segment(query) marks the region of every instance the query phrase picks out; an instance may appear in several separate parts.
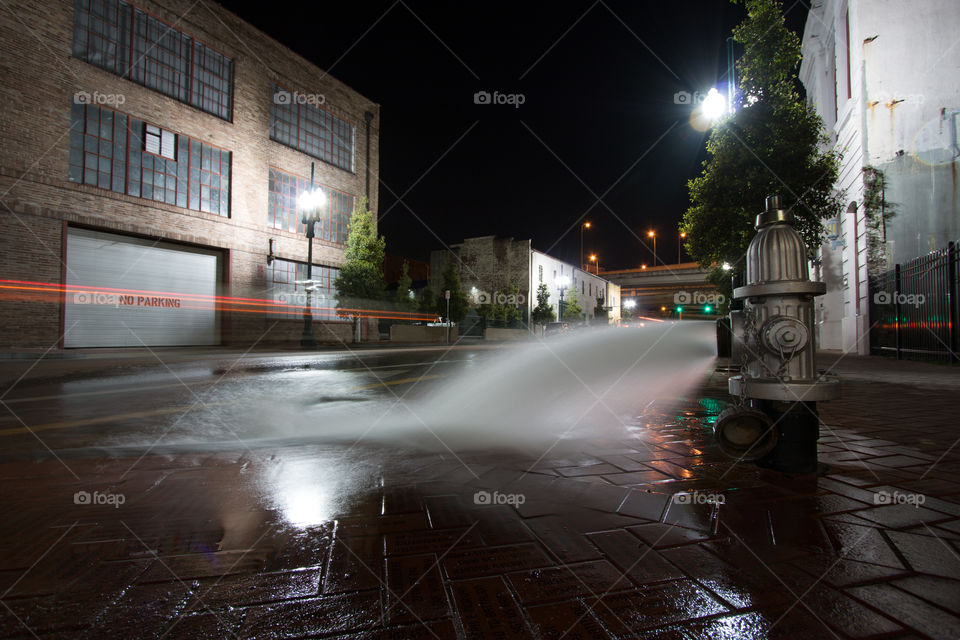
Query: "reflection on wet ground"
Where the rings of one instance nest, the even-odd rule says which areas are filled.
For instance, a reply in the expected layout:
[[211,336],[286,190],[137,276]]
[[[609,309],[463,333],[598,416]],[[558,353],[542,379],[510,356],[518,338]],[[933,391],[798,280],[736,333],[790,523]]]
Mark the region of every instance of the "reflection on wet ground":
[[385,447],[312,444],[158,455],[106,458],[70,458],[69,463],[83,481],[68,477],[57,460],[11,462],[0,466],[5,506],[0,554],[0,637],[128,637],[571,638],[769,638],[958,637],[960,511],[956,455],[935,463],[955,436],[923,410],[923,394],[897,398],[916,417],[910,425],[866,419],[863,407],[883,401],[883,385],[852,384],[844,401],[825,406],[821,458],[831,466],[824,476],[791,477],[722,459],[711,440],[711,422],[723,406],[723,377],[715,374],[696,397],[655,403],[630,423],[630,437],[559,446],[544,457],[487,449],[474,453],[426,452]]

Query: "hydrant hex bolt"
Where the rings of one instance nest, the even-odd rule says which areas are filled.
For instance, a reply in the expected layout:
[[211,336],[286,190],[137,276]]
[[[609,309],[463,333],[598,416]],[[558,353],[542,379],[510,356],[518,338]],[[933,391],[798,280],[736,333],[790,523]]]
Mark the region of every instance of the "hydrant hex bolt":
[[[766,208],[756,219],[757,234],[750,243],[747,254],[746,284],[734,290],[733,299],[745,300],[743,311],[730,312],[730,324],[733,337],[732,364],[742,364],[740,374],[729,379],[728,390],[732,395],[745,401],[741,406],[731,407],[718,417],[715,435],[722,451],[741,460],[754,460],[761,465],[788,472],[811,472],[817,469],[816,444],[819,432],[816,402],[839,398],[840,392],[839,379],[818,373],[815,361],[816,349],[813,298],[826,292],[825,283],[810,281],[805,246],[801,237],[792,225],[793,213],[782,209],[778,195],[766,198]],[[758,411],[769,417],[769,427],[751,443],[744,440],[748,434],[758,434]]]

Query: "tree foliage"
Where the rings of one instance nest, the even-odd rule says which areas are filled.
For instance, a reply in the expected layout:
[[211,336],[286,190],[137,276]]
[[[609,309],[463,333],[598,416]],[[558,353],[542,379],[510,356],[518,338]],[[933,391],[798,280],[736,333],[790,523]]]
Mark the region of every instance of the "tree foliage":
[[519,285],[515,284],[504,287],[500,285],[497,289],[497,300],[491,303],[478,305],[478,313],[487,319],[505,327],[521,327],[525,316],[525,309],[521,311],[520,302],[524,295]]
[[801,235],[812,258],[822,239],[822,220],[837,215],[842,205],[834,186],[838,176],[839,154],[824,150],[829,142],[819,116],[798,94],[796,73],[801,57],[800,39],[785,26],[782,6],[779,0],[744,0],[748,17],[734,29],[734,40],[745,48],[737,63],[740,91],[735,100],[736,111],[712,128],[707,144],[707,157],[701,175],[687,182],[691,203],[680,228],[687,233],[686,250],[704,268],[714,267],[709,279],[729,293],[729,275],[718,268],[728,262],[736,272],[744,268],[743,258],[754,233],[755,216],[763,210],[765,196],[779,194],[785,208],[792,209],[795,227]]
[[550,295],[546,283],[541,283],[538,288],[537,293],[537,304],[532,313],[532,319],[533,323],[542,325],[556,320],[556,314],[550,303]]
[[864,193],[863,202],[867,241],[867,266],[869,275],[876,275],[890,269],[887,251],[886,234],[886,223],[896,215],[897,204],[886,201],[886,180],[883,171],[867,165],[864,169]]
[[349,221],[345,260],[334,283],[338,296],[338,316],[357,316],[352,310],[377,308],[382,303],[385,287],[383,271],[385,239],[377,234],[376,223],[369,208],[367,198],[363,197],[356,205]]
[[400,278],[397,284],[397,289],[393,297],[394,304],[397,310],[404,311],[416,311],[418,304],[417,300],[411,296],[412,291],[411,287],[412,283],[412,279],[409,273],[409,263],[403,259]]
[[609,320],[609,312],[604,306],[604,298],[597,296],[595,307],[593,311],[594,317],[596,321],[601,323]]
[[453,263],[449,262],[444,269],[442,279],[442,288],[437,297],[437,311],[443,315],[447,315],[447,302],[445,296],[445,291],[449,290],[451,294],[449,305],[449,320],[459,324],[465,318],[469,308],[468,298],[462,287],[459,272]]
[[580,321],[583,311],[579,304],[577,294],[575,289],[571,288],[567,293],[567,295],[564,301],[562,319],[565,321]]
[[437,305],[438,298],[436,293],[432,287],[428,284],[422,289],[420,291],[417,298],[418,304],[417,310],[422,313],[438,314]]

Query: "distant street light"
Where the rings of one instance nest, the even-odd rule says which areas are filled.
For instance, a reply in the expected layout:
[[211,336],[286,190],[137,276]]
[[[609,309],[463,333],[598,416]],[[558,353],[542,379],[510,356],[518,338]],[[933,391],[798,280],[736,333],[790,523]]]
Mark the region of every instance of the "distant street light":
[[594,263],[596,275],[599,275],[599,265],[598,258],[596,254],[591,254],[589,257],[590,261]]
[[655,231],[651,230],[647,232],[649,237],[653,239],[653,250],[654,258],[653,262],[655,267],[657,264],[656,241]]
[[580,268],[584,268],[583,255],[583,233],[584,229],[591,229],[591,222],[587,221],[580,225],[580,251],[578,256],[578,260],[580,264]]
[[721,268],[725,271],[729,271],[733,268],[732,267],[729,263],[725,262],[724,261]]
[[684,232],[680,232],[679,236],[680,240],[678,243],[678,266],[681,262],[681,251],[683,239],[685,239],[687,234]]
[[314,289],[314,283],[312,279],[312,245],[315,224],[323,218],[323,210],[327,203],[327,196],[322,189],[314,189],[314,163],[311,163],[311,177],[309,189],[298,196],[297,203],[302,212],[301,222],[306,225],[306,235],[308,243],[307,280],[303,282],[306,292],[306,304],[304,310],[304,326],[301,338],[301,347],[308,348],[316,348],[316,341],[313,333],[312,322],[312,293]]
[[563,321],[564,303],[564,295],[565,289],[570,285],[570,279],[566,276],[562,275],[555,279],[555,284],[558,285],[560,298],[558,309],[559,309],[559,321]]

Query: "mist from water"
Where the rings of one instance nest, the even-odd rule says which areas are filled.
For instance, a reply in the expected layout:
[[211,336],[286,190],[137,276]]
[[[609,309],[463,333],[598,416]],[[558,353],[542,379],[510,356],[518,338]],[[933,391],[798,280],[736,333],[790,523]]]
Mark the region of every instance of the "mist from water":
[[[311,402],[324,379],[343,374],[337,371],[311,372],[320,376],[311,382],[312,391],[301,390],[305,401],[269,395],[248,400],[228,418],[236,435],[245,442],[322,443],[370,444],[444,452],[504,448],[541,452],[560,440],[589,441],[630,436],[628,427],[651,401],[681,397],[700,384],[715,355],[715,329],[712,322],[649,322],[643,327],[593,329],[509,347],[460,370],[449,379],[429,380],[429,389],[399,401],[393,394],[376,388],[373,400]],[[403,396],[409,384],[390,388],[398,396]],[[439,366],[429,373],[443,373]]]

